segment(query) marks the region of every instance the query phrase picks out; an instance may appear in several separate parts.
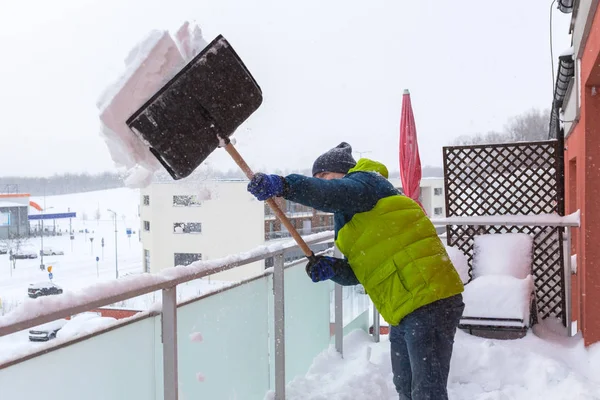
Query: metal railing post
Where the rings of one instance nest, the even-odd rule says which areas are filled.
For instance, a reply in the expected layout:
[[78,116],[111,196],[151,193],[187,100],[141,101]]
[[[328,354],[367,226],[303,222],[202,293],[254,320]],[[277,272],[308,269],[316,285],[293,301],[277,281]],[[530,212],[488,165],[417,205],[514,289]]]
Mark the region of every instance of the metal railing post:
[[571,227],[565,227],[565,234],[566,242],[564,252],[564,266],[565,292],[565,315],[567,335],[570,337],[573,336],[572,311],[572,281],[571,252]]
[[[343,319],[343,286],[335,283],[334,290],[334,339],[336,351],[343,357],[343,341],[344,335],[343,330],[344,326]],[[338,248],[334,246],[334,256],[339,258],[343,257],[342,253],[340,252]]]
[[284,261],[283,252],[274,256],[273,286],[274,296],[274,327],[275,369],[275,400],[285,400],[285,386],[286,382],[285,377],[285,313],[284,290]]
[[376,343],[380,342],[380,315],[375,305],[373,305],[373,339]]
[[162,317],[161,315],[162,327],[163,362],[164,400],[178,400],[178,380],[177,347],[177,309],[176,286],[162,289]]
[[335,308],[334,325],[334,338],[336,351],[343,357],[343,303],[343,286],[335,283],[334,292],[334,304]]

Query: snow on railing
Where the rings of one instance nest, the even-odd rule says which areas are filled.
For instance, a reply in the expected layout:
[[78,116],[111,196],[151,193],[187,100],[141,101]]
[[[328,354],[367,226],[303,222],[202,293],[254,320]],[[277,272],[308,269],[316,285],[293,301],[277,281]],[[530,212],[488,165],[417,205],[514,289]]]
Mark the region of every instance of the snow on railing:
[[[62,318],[69,317],[76,314],[167,288],[172,287],[213,274],[258,261],[274,256],[297,246],[294,241],[287,241],[258,247],[248,252],[228,256],[214,260],[198,261],[186,266],[172,267],[155,274],[144,274],[93,284],[74,293],[64,293],[59,296],[50,296],[33,300],[26,299],[22,305],[6,315],[0,317],[0,337]],[[308,244],[313,244],[333,238],[333,232],[329,231],[303,237]],[[266,269],[264,274],[271,274],[273,269]]]
[[[257,278],[273,275],[274,359],[275,380],[274,385],[277,398],[285,398],[285,324],[284,311],[285,307],[284,286],[284,251],[299,248],[294,240],[265,246],[258,247],[248,252],[209,261],[199,261],[186,266],[166,269],[157,274],[143,274],[91,285],[80,292],[27,301],[23,305],[7,315],[0,317],[0,336],[6,335],[103,306],[160,290],[162,291],[162,302],[151,307],[151,312],[161,312],[162,372],[164,398],[177,400],[178,396],[178,364],[177,321],[178,307],[176,294],[178,285],[212,274],[273,257],[275,267],[268,268],[256,275],[234,283],[221,291],[250,282]],[[312,235],[308,235],[303,238],[307,244],[314,244],[333,239],[333,232],[329,231]],[[299,260],[288,264],[292,267]]]
[[545,226],[568,227],[580,227],[580,210],[563,217],[556,214],[522,215],[507,215],[475,216],[461,216],[442,218],[436,218],[430,220],[437,226],[450,225],[496,225],[519,226]]

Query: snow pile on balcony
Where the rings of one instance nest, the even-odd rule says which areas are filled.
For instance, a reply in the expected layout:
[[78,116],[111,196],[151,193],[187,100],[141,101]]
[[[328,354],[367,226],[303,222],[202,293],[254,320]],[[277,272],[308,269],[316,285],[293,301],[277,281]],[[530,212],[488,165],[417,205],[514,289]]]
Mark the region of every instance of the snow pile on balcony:
[[468,260],[465,254],[459,248],[452,246],[445,246],[446,250],[451,261],[458,273],[464,285],[466,283],[469,281],[469,267]]
[[[524,279],[520,279],[510,276],[483,276],[475,279],[465,286],[465,290],[463,296],[465,307],[463,314],[464,317],[519,319],[523,321],[522,326],[527,325],[530,317],[530,302],[534,286],[533,277],[530,275]],[[468,324],[477,324],[478,320],[467,320]],[[484,325],[490,325],[489,321],[484,320],[479,322]],[[496,321],[494,325],[501,324]]]
[[[489,234],[476,236],[474,240],[473,271],[473,280],[466,285],[463,295],[465,306],[463,317],[516,319],[522,320],[518,325],[527,326],[530,318],[530,304],[534,287],[534,282],[531,274],[533,239],[530,235],[519,233],[505,233],[501,234]],[[489,325],[489,320],[474,320],[468,319],[467,323]],[[493,325],[504,324],[501,322],[494,322]]]
[[473,278],[489,275],[509,275],[521,279],[525,279],[531,272],[533,239],[530,235],[519,233],[504,233],[502,234],[492,234],[475,236],[474,240],[473,269]]
[[[554,400],[591,400],[600,398],[600,345],[584,348],[582,337],[565,338],[556,333],[559,322],[545,321],[522,339],[506,341],[478,338],[459,331],[456,335],[448,386],[450,400],[531,400],[535,399]],[[332,348],[318,355],[306,375],[297,377],[286,386],[286,400],[398,400],[398,395],[393,387],[388,336],[382,336],[382,342],[375,344],[369,335],[362,331],[355,331],[346,336],[344,343],[344,359]],[[275,395],[270,391],[264,399],[273,400]]]

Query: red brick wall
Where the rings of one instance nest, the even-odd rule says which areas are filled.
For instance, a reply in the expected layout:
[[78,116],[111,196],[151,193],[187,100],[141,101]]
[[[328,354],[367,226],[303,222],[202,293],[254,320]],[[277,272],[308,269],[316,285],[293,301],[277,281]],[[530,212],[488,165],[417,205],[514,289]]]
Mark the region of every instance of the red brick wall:
[[600,290],[600,247],[598,243],[600,239],[600,156],[598,152],[600,148],[600,6],[596,12],[589,36],[581,59],[582,101],[579,121],[566,141],[565,163],[566,197],[566,212],[571,213],[579,209],[581,213],[581,227],[574,230],[572,252],[577,254],[577,274],[573,276],[572,289],[573,319],[578,321],[578,327],[583,333],[585,344],[589,345],[600,341]]

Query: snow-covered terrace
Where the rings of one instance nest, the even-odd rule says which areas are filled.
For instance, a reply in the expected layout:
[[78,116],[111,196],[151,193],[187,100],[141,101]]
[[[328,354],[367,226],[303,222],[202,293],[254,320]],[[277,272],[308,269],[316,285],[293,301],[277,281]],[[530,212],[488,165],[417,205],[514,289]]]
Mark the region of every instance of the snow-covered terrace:
[[[107,283],[96,284],[79,293],[27,301],[19,308],[0,318],[0,337],[61,318],[148,293],[162,291],[162,301],[148,311],[73,340],[55,340],[37,353],[21,355],[0,365],[1,397],[9,399],[46,397],[68,399],[104,399],[239,399],[287,398],[300,399],[397,399],[391,386],[386,337],[378,345],[365,333],[370,325],[368,308],[350,310],[344,306],[342,287],[335,286],[335,335],[330,335],[330,283],[314,284],[304,275],[305,259],[283,265],[283,253],[296,247],[292,241],[258,248],[251,252],[166,270],[161,273],[127,277]],[[600,361],[581,348],[581,341],[547,321],[539,330],[542,339],[530,335],[521,341],[499,344],[494,351],[495,341],[476,338],[459,332],[449,388],[454,399],[510,399],[531,394],[528,378],[534,386],[566,378],[578,386],[547,393],[576,393],[576,397],[542,397],[590,399],[600,398],[600,386],[585,374],[575,374],[576,361],[591,363]],[[221,271],[269,257],[275,257],[275,266],[261,274],[177,305],[176,293],[178,285]],[[527,225],[568,227],[579,226],[579,216],[575,214],[565,217],[548,215],[534,216],[471,217],[433,220],[436,225]],[[309,245],[333,240],[332,231],[304,237]],[[555,359],[550,365],[546,354],[556,350],[562,345],[567,360]],[[536,350],[539,359],[523,356],[525,348]],[[523,391],[513,387],[518,374]],[[471,376],[456,369],[469,367]],[[570,259],[569,246],[565,244],[565,258]],[[29,376],[36,376],[36,385],[30,385]],[[527,368],[523,375],[514,371],[520,367]],[[346,291],[346,295],[359,296],[355,291]],[[552,336],[554,344],[541,340]]]

